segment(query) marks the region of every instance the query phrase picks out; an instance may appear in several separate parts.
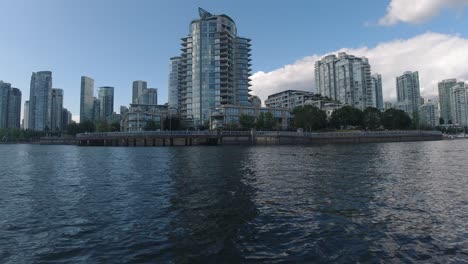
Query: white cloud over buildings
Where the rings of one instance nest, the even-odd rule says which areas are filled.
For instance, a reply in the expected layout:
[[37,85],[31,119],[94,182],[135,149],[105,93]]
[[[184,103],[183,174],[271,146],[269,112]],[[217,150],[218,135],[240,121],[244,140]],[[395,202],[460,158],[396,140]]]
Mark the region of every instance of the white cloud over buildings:
[[357,56],[364,56],[368,58],[372,68],[372,73],[382,73],[384,101],[396,101],[396,84],[395,78],[407,71],[419,71],[421,92],[422,97],[437,97],[437,84],[441,79],[456,78],[468,81],[468,40],[457,35],[451,35],[435,33],[427,33],[407,39],[400,39],[382,43],[374,47],[346,48],[325,54],[308,56],[290,64],[269,72],[258,71],[252,77],[253,93],[260,97],[263,101],[271,94],[285,90],[291,89],[315,91],[314,70],[314,62],[326,55],[342,51]]
[[465,6],[468,6],[468,0],[392,0],[387,8],[387,14],[379,20],[379,25],[393,25],[399,23],[407,23],[418,24],[423,23],[438,15],[443,9],[451,9],[455,12],[461,12]]

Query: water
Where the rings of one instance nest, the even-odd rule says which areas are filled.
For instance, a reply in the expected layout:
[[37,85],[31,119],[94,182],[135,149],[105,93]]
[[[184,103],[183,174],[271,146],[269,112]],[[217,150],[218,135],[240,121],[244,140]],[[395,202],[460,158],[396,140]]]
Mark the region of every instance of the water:
[[0,145],[0,263],[249,263],[268,262],[341,263],[410,262],[468,263],[468,165],[467,158],[468,140],[432,142],[310,146],[130,148],[16,145]]

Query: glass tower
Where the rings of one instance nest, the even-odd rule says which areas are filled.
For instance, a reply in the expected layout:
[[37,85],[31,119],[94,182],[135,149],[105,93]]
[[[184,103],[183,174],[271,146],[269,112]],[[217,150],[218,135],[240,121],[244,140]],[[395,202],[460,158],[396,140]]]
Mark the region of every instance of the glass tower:
[[80,107],[80,122],[89,121],[93,120],[93,116],[94,90],[94,80],[91,78],[82,75],[81,80],[81,86]]
[[62,131],[63,129],[63,116],[62,118],[63,110],[63,90],[54,88],[53,90],[52,88],[51,113],[51,130],[54,131]]
[[51,110],[52,80],[52,71],[41,71],[36,73],[32,73],[30,88],[29,113],[29,129],[39,131],[50,130]]
[[0,128],[7,128],[8,126],[8,106],[9,96],[11,88],[11,84],[0,81]]
[[139,80],[133,82],[132,91],[132,103],[135,104],[141,104],[144,103],[140,101],[140,100],[147,88],[147,83],[148,82]]
[[192,21],[190,25],[190,34],[182,39],[182,54],[180,59],[179,76],[179,107],[181,118],[190,126],[200,126],[208,124],[212,109],[221,105],[251,105],[248,101],[251,53],[250,39],[238,37],[235,23],[228,15],[214,15],[200,8],[199,12],[200,18]]
[[17,88],[12,88],[10,91],[8,105],[8,127],[11,128],[20,128],[21,118],[21,103],[22,95],[21,91]]
[[179,69],[180,65],[181,57],[174,57],[170,58],[171,61],[169,67],[169,71],[168,92],[168,104],[169,108],[174,109],[178,109],[179,107],[179,88],[180,90],[179,83]]
[[99,93],[100,113],[100,119],[104,121],[108,121],[108,119],[112,116],[114,105],[113,107],[114,101],[114,87],[105,86],[99,88]]

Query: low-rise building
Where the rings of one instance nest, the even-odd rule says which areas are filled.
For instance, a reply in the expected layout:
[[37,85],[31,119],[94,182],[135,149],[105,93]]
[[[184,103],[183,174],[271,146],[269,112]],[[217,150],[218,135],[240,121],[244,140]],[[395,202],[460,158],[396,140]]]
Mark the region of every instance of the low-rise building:
[[275,94],[269,95],[265,102],[266,107],[273,108],[286,108],[292,110],[297,107],[304,106],[306,101],[311,100],[315,97],[315,94],[312,92],[296,90],[287,90]]
[[154,121],[155,126],[155,130],[164,130],[164,121],[168,114],[168,110],[167,106],[157,105],[131,104],[126,112],[122,113],[121,130],[125,132],[140,131],[144,131],[146,126],[149,121]]
[[215,109],[211,112],[210,125],[210,129],[222,129],[235,128],[240,127],[240,115],[249,115],[254,117],[256,121],[257,121],[261,113],[271,113],[276,122],[278,129],[287,129],[289,120],[291,115],[289,109],[285,108],[256,107],[250,106],[242,106],[224,105]]

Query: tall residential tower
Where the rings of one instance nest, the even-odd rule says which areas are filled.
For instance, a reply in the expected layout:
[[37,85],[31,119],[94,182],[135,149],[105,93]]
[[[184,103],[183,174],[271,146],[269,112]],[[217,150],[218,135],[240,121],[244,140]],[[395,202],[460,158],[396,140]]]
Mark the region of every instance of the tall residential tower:
[[207,124],[214,108],[223,105],[250,105],[248,100],[251,59],[251,48],[250,39],[239,37],[237,33],[237,28],[233,19],[226,15],[214,15],[200,8],[199,12],[200,18],[191,22],[189,35],[182,39],[182,51],[179,70],[179,113],[187,126],[201,126]]
[[372,87],[371,68],[367,58],[361,58],[341,52],[337,56],[333,55],[329,55],[320,60],[315,63],[315,73],[316,91],[320,94],[334,100],[340,101],[343,103],[363,110],[367,107],[371,106],[376,107],[374,103],[376,101]]
[[80,122],[88,121],[92,121],[93,119],[94,89],[94,80],[91,78],[82,75],[81,80],[81,86],[80,107]]
[[51,111],[52,82],[52,71],[41,71],[36,73],[32,73],[31,80],[30,88],[29,111],[29,129],[39,131],[45,131],[50,129]]
[[113,114],[114,102],[114,87],[105,86],[99,88],[99,92],[100,114],[100,119],[104,121],[109,121],[109,119],[112,115]]
[[420,94],[419,79],[419,75],[417,71],[413,72],[407,71],[403,75],[396,78],[397,94],[397,108],[406,112],[412,117],[419,111],[420,103]]

